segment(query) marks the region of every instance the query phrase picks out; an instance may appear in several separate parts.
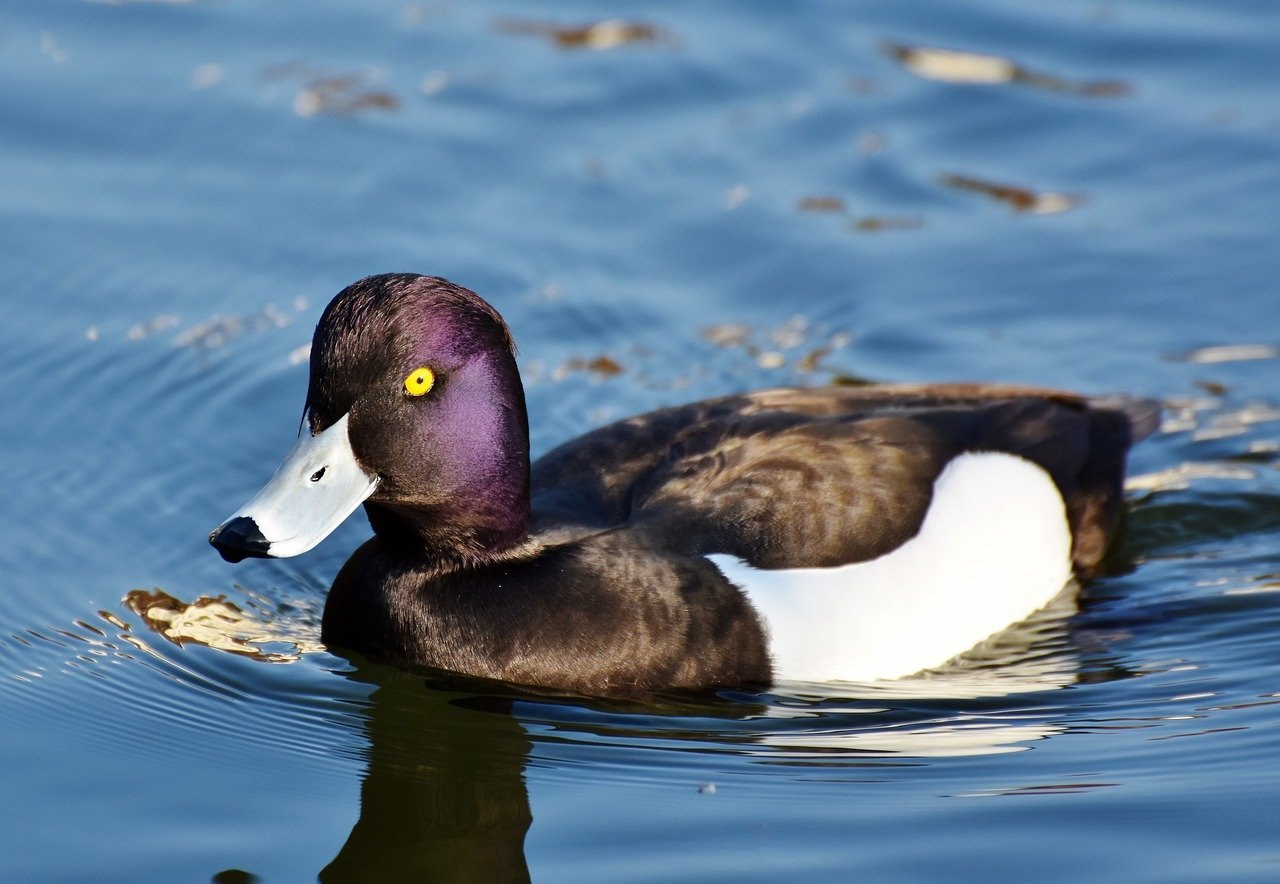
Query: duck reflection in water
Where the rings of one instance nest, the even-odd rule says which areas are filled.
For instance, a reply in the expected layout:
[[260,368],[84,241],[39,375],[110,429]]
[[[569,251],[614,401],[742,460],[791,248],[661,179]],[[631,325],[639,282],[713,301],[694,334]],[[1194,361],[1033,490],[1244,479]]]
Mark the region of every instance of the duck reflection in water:
[[362,664],[347,677],[376,685],[367,711],[368,763],[361,789],[360,817],[338,854],[319,874],[323,882],[368,881],[374,879],[426,882],[516,882],[529,880],[523,841],[533,819],[522,771],[532,744],[511,710],[512,700],[503,697],[479,698],[450,691],[424,689],[424,678],[374,665]]

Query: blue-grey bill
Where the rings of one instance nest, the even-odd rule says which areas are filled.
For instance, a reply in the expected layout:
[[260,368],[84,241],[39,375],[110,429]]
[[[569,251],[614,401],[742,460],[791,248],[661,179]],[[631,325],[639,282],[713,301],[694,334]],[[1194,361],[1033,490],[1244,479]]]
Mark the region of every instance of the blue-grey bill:
[[356,460],[348,435],[348,415],[318,434],[301,436],[266,486],[211,534],[210,541],[226,559],[234,561],[247,557],[287,557],[302,554],[317,545],[369,497],[377,487],[379,477],[366,471]]

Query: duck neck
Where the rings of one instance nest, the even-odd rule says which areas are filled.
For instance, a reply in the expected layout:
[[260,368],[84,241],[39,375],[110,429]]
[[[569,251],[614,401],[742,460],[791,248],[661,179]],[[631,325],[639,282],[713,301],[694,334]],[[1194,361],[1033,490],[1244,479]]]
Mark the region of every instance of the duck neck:
[[522,487],[507,489],[508,494],[496,494],[494,487],[487,488],[482,500],[464,498],[456,503],[440,502],[411,505],[366,503],[365,508],[371,527],[388,552],[427,565],[430,570],[448,571],[496,560],[527,539],[530,518],[527,470]]

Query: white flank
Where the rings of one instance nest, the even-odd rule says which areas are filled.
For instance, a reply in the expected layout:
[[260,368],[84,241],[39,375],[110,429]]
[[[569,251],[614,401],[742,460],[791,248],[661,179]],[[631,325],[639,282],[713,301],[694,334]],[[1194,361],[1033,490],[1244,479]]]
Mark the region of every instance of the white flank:
[[1004,453],[969,453],[950,462],[935,483],[932,503],[917,535],[893,551],[871,561],[830,568],[757,570],[731,555],[708,556],[731,582],[742,588],[765,623],[777,681],[869,681],[902,677],[942,664],[1049,603],[1071,578],[1070,537],[1063,501],[1047,472],[1024,459]]

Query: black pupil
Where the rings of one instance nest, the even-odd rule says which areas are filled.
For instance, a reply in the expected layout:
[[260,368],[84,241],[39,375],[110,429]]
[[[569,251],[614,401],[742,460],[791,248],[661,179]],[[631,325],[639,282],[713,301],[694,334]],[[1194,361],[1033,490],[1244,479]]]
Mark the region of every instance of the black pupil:
[[310,476],[310,482],[318,482],[324,475],[326,471],[327,467],[322,467]]

